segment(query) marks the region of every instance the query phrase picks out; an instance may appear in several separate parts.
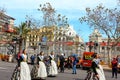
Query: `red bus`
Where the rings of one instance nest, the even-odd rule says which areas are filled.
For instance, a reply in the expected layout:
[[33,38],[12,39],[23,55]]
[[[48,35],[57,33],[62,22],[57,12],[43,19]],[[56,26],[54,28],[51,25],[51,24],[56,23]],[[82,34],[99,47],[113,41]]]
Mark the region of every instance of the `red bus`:
[[83,53],[82,66],[83,70],[84,68],[88,68],[91,67],[92,61],[92,55],[95,53],[93,52],[85,52]]

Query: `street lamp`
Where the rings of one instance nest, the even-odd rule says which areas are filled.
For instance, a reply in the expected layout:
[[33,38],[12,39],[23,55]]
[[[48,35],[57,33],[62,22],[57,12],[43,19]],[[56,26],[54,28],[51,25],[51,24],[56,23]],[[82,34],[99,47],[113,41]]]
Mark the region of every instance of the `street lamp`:
[[[96,51],[97,53],[98,49],[98,35],[96,33],[95,37],[96,41],[95,39],[94,46],[94,51]],[[100,52],[100,51],[99,50],[99,52]]]
[[101,46],[102,46],[102,50],[105,50],[103,52],[104,54],[104,60],[106,63],[106,61],[105,57],[106,59],[105,51],[106,42],[102,41]]
[[90,41],[89,44],[89,49],[90,53],[93,47],[92,44],[94,42]]

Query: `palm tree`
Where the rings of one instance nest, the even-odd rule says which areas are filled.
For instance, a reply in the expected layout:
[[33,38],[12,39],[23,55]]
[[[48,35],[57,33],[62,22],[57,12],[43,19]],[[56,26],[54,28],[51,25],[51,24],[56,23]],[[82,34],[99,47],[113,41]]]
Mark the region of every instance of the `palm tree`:
[[[26,46],[27,33],[30,32],[30,26],[29,28],[25,22],[23,22],[18,26],[20,27],[16,27],[16,31],[19,35],[20,36],[19,41],[19,50],[23,49],[22,48],[22,46],[25,46],[23,48],[27,47]],[[23,43],[24,43],[25,44],[23,44]]]

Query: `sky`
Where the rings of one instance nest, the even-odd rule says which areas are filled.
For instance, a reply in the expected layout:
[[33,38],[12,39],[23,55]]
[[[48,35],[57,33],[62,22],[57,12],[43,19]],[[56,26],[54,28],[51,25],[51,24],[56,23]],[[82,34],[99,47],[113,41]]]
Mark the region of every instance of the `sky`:
[[90,27],[90,26],[86,24],[85,23],[81,24],[78,19],[81,17],[86,15],[85,10],[86,7],[95,8],[97,5],[102,4],[106,7],[108,8],[112,8],[117,6],[116,1],[117,0],[0,0],[0,7],[2,7],[6,9],[6,14],[16,19],[15,21],[15,25],[17,26],[21,24],[20,23],[25,21],[26,14],[27,15],[29,15],[33,17],[38,19],[41,18],[41,13],[36,9],[38,9],[40,4],[46,4],[44,3],[49,2],[56,11],[59,14],[64,15],[68,18],[68,22],[72,27],[73,25],[73,27],[76,32],[85,42],[89,41],[89,40],[88,36],[94,31],[88,27]]

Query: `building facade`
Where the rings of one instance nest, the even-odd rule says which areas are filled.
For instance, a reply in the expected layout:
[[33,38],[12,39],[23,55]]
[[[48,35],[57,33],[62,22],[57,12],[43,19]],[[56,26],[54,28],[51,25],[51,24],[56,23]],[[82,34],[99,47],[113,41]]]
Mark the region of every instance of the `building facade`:
[[26,43],[26,48],[31,48],[35,49],[36,47],[36,50],[44,50],[45,53],[48,53],[52,51],[56,52],[57,54],[62,53],[67,53],[67,55],[71,53],[69,52],[73,52],[71,51],[73,50],[77,51],[78,49],[79,43],[84,41],[76,34],[76,33],[73,28],[69,26],[70,27],[59,27],[59,28],[54,26],[50,27],[44,27],[46,26],[39,28],[41,29],[32,30],[30,30],[32,31],[28,33]]
[[91,51],[95,52],[100,53],[100,54],[104,61],[107,61],[108,57],[108,55],[111,60],[112,56],[115,56],[120,55],[120,43],[119,42],[115,45],[114,46],[115,40],[113,39],[108,45],[108,39],[103,37],[102,36],[100,32],[99,33],[98,29],[96,29],[91,33],[93,34],[90,34],[89,38],[89,42],[86,43],[86,51],[90,51],[91,48]]
[[[109,45],[108,45],[108,39],[107,38],[102,37],[101,33],[98,31],[98,29],[96,29],[92,32],[92,34],[90,34],[90,36],[89,36],[89,41],[88,44],[87,44],[89,48],[89,45],[91,41],[93,43],[92,46],[94,46],[94,47],[96,46],[99,47],[99,52],[101,52],[102,51],[102,49],[107,49],[107,47],[110,47],[113,46],[115,41],[114,39],[109,43]],[[116,46],[114,46],[115,47],[115,50],[118,50],[119,47],[120,47],[118,42],[118,43]],[[97,44],[96,43],[97,43]],[[96,45],[95,44],[96,44]],[[103,48],[104,47],[104,48]],[[94,48],[93,49],[94,49]],[[94,51],[94,50],[93,51]]]
[[12,17],[5,14],[2,14],[0,18],[0,32],[13,32],[14,20],[16,20]]
[[94,31],[90,34],[89,39],[89,41],[98,42],[102,42],[103,38],[102,40],[102,36],[101,33],[97,30],[99,29],[94,29]]
[[[8,49],[7,48],[9,44],[10,42],[11,44],[12,39],[12,35],[14,32],[13,25],[14,27],[14,21],[15,19],[14,18],[3,13],[0,13],[1,14],[0,17],[0,53],[4,54],[8,54]],[[10,50],[9,52],[11,53]]]

